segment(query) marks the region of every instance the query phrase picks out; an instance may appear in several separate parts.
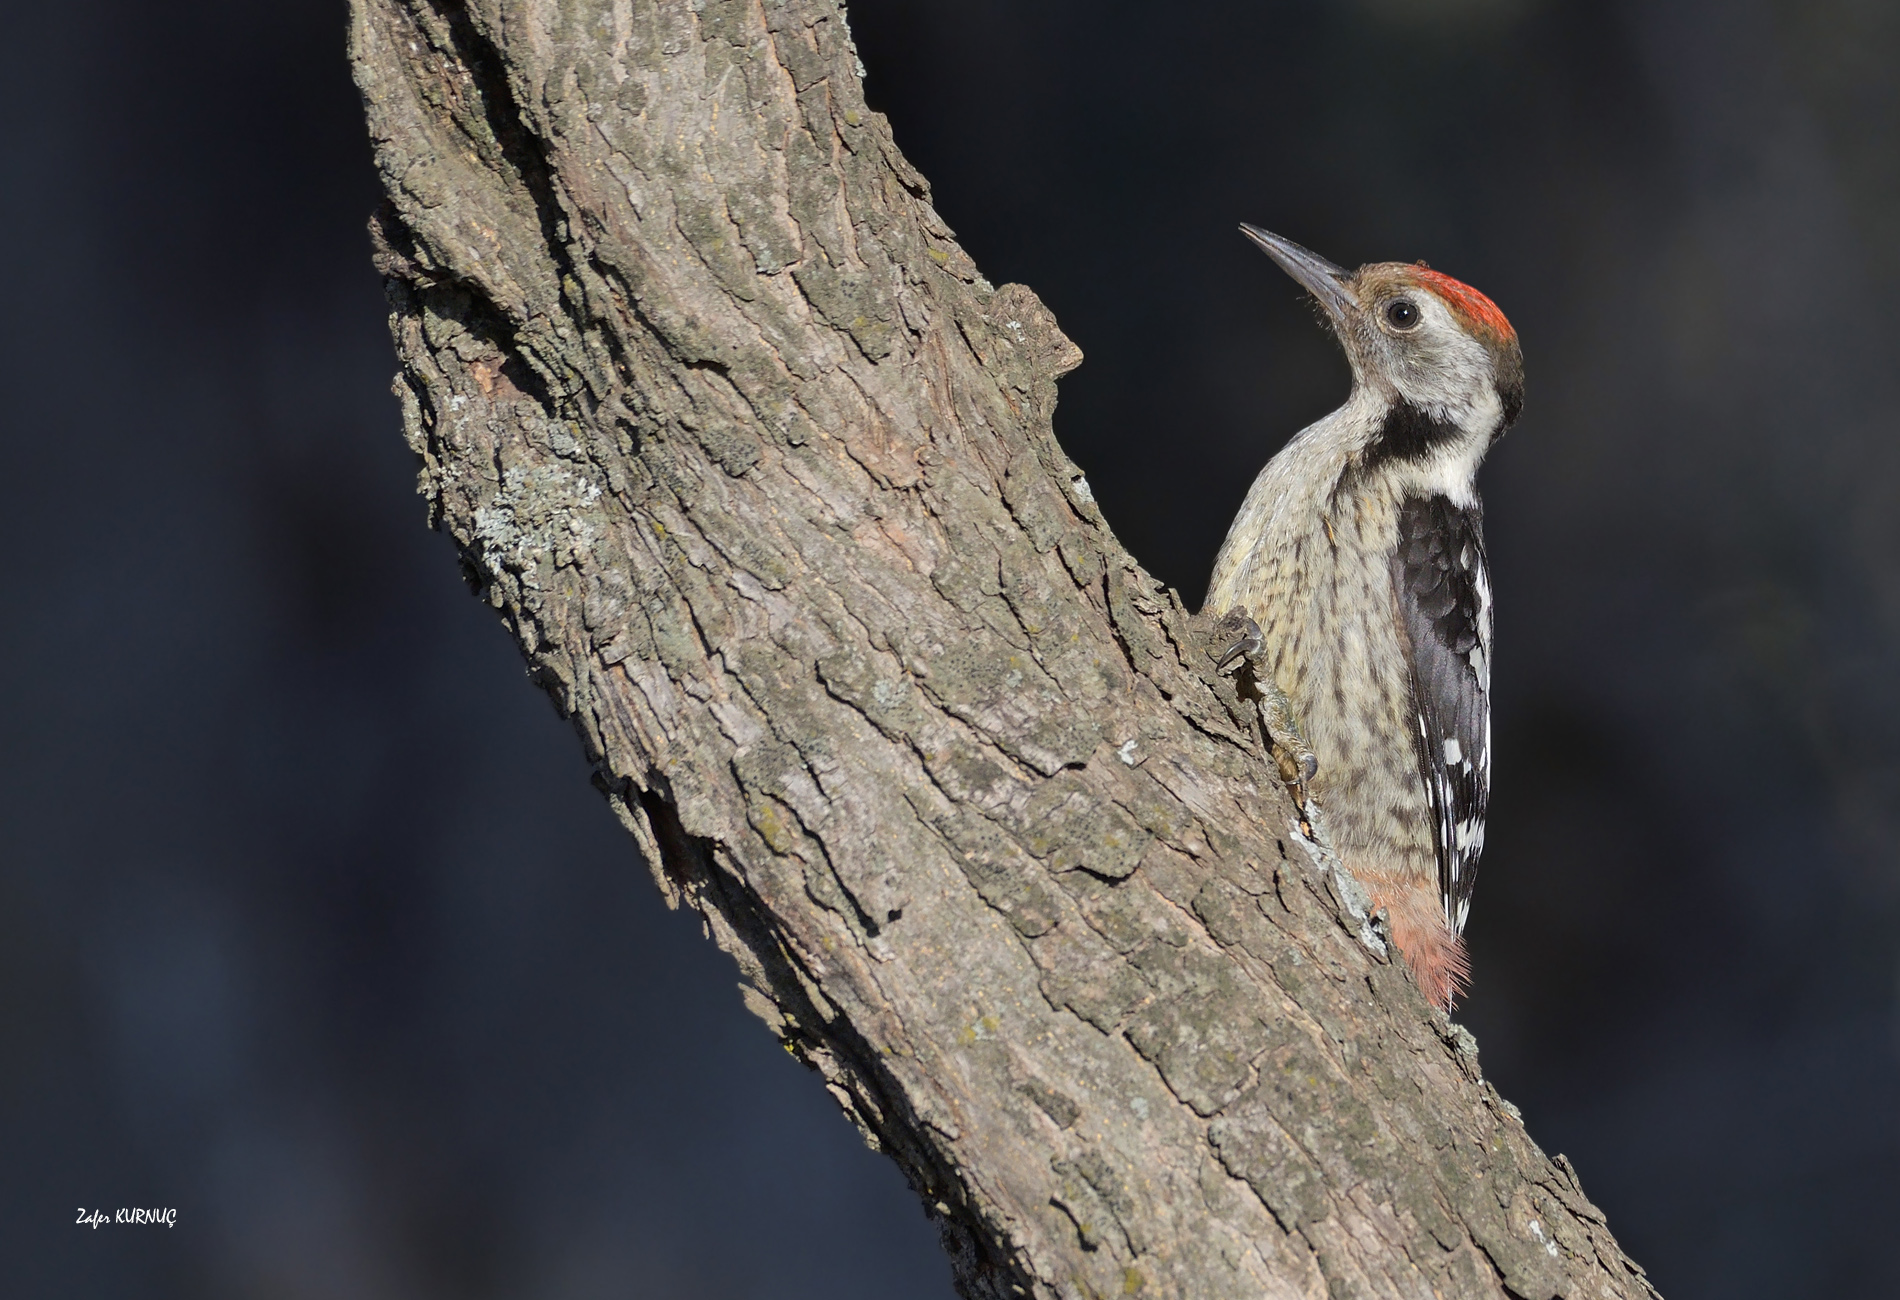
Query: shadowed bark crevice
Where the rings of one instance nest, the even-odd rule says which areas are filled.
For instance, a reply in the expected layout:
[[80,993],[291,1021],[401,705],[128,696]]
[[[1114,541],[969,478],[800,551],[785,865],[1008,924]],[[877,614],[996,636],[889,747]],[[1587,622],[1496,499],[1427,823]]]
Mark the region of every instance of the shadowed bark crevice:
[[1198,622],[1121,548],[1051,429],[1057,382],[1081,357],[1029,289],[984,282],[863,96],[842,11],[826,0],[355,0],[351,49],[388,198],[371,225],[402,368],[396,388],[432,522],[453,536],[478,590],[515,632],[534,677],[575,724],[604,791],[672,904],[692,907],[742,971],[746,1002],[904,1172],[941,1228],[959,1286],[969,1296],[1649,1295],[1566,1167],[1545,1157],[1478,1072],[1471,1037],[1434,1014],[1326,865],[1292,848],[1296,819],[1250,706],[1212,671]]

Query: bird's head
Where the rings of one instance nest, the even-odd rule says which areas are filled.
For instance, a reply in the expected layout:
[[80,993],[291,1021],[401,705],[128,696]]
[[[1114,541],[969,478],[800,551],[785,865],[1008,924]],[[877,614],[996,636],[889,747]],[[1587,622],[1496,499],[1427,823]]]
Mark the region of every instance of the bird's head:
[[[1501,311],[1483,293],[1421,264],[1373,263],[1350,272],[1292,242],[1245,223],[1240,229],[1318,301],[1349,357],[1356,388],[1369,389],[1419,423],[1414,433],[1430,442],[1433,426],[1441,439],[1492,441],[1514,421],[1522,405],[1523,367],[1517,335]],[[1387,449],[1396,454],[1414,454],[1412,449],[1396,446]]]

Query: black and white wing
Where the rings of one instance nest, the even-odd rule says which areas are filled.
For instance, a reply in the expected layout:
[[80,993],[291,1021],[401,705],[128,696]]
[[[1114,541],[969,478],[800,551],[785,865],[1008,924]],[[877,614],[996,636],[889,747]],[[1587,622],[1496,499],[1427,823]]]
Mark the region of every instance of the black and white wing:
[[1460,508],[1442,494],[1409,500],[1401,507],[1392,574],[1402,623],[1410,642],[1420,770],[1431,800],[1441,897],[1453,934],[1463,933],[1484,841],[1484,823],[1490,783],[1490,727],[1489,704],[1492,607],[1479,504]]

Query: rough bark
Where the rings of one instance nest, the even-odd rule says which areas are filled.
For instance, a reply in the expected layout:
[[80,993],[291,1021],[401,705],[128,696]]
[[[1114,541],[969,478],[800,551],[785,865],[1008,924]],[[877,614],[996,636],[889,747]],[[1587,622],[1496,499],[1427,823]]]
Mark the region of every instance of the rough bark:
[[1480,1074],[1471,1037],[1428,1007],[1341,883],[1302,844],[1254,722],[1213,677],[1186,610],[1120,548],[1050,429],[1056,379],[1081,358],[1028,288],[986,284],[930,205],[928,190],[864,100],[843,11],[827,0],[354,0],[352,53],[388,198],[373,224],[402,368],[396,387],[433,521],[459,541],[469,577],[517,635],[535,675],[577,725],[600,779],[671,901],[695,907],[745,974],[747,1001],[905,1171],[940,1225],[966,1296],[1642,1296],[1650,1293],[1561,1157],[1548,1159]]

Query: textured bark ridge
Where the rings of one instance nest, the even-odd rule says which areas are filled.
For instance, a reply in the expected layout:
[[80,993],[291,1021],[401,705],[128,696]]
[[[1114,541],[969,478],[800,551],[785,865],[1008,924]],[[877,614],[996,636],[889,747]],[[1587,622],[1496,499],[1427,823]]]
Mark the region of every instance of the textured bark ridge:
[[827,0],[354,0],[352,53],[388,198],[373,224],[403,370],[396,385],[433,521],[458,539],[469,576],[517,635],[537,678],[576,724],[606,790],[670,900],[694,907],[745,974],[747,1001],[903,1169],[940,1225],[969,1297],[1641,1296],[1651,1294],[1562,1159],[1548,1159],[1480,1074],[1471,1037],[1432,1012],[1340,885],[1287,830],[1293,811],[1248,716],[1212,677],[1187,612],[1120,548],[1050,429],[1056,379],[1081,358],[1028,288],[987,285],[930,205],[929,191],[864,102],[844,12]]

